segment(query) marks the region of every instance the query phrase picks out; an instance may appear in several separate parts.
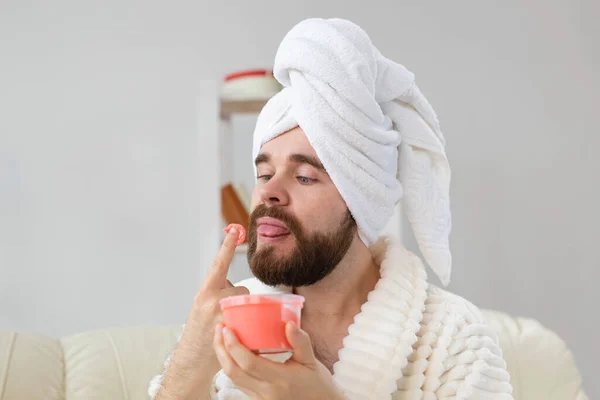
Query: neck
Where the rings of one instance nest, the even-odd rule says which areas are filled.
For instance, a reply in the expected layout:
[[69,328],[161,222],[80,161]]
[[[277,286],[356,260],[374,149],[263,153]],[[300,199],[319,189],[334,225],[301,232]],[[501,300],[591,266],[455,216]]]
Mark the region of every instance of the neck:
[[373,290],[380,277],[378,267],[374,262],[370,252],[360,239],[356,236],[350,248],[345,256],[332,272],[332,273],[314,285],[294,288],[294,292],[305,297],[305,303],[302,313],[303,322],[320,321],[334,324],[350,320],[359,312],[361,307],[367,300],[368,293]]

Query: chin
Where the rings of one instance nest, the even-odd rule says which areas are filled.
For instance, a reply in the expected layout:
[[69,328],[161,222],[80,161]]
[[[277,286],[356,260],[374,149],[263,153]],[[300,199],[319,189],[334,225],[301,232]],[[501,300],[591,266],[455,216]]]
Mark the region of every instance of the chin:
[[270,244],[258,243],[257,250],[261,250],[270,248],[273,255],[277,257],[283,258],[291,254],[294,250],[294,244],[282,243],[274,244]]

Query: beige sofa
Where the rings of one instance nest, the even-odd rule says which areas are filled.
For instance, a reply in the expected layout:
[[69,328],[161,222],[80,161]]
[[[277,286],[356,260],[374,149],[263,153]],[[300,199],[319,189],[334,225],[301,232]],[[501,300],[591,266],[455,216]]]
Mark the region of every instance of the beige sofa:
[[[0,332],[0,400],[136,400],[148,399],[147,390],[151,378],[162,370],[164,360],[175,344],[182,326],[160,326],[156,327],[124,328],[82,333],[58,339],[24,333]],[[581,378],[570,352],[559,337],[533,320],[513,317],[498,312],[486,311],[489,323],[497,330],[511,376],[516,400],[588,400],[581,387]]]

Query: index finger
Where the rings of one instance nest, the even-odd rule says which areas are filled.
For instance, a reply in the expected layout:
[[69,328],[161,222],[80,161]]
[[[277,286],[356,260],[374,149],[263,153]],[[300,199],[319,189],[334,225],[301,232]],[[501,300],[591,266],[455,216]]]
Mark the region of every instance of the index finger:
[[227,234],[214,260],[205,280],[205,285],[212,286],[217,285],[218,287],[222,287],[226,286],[227,276],[232,259],[235,252],[236,244],[239,234],[237,227],[233,227]]

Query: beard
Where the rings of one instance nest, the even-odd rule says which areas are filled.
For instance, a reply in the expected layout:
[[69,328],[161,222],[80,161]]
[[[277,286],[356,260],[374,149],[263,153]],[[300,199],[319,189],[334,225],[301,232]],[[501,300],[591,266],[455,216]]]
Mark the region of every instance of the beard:
[[[341,221],[338,227],[329,232],[319,232],[307,233],[302,227],[298,220],[280,207],[260,205],[251,213],[248,234],[248,250],[247,257],[250,268],[255,277],[266,285],[273,286],[281,285],[294,287],[307,286],[315,284],[330,274],[344,257],[353,241],[356,223],[349,210]],[[290,255],[283,256],[277,256],[275,245],[263,245],[257,251],[257,220],[263,217],[276,218],[285,224],[291,235],[295,240],[295,245]]]

